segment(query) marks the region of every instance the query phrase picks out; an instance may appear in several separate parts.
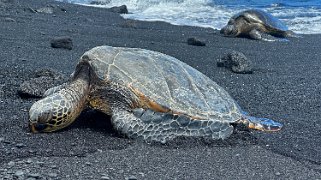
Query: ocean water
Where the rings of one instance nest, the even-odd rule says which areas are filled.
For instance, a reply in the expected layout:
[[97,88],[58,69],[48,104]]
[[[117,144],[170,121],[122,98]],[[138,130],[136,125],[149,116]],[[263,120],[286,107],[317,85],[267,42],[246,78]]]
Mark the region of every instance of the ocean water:
[[[221,29],[228,21],[231,16],[238,12],[252,8],[261,9],[270,13],[286,24],[290,29],[297,33],[304,34],[321,34],[321,0],[58,0],[71,3],[101,7],[107,7],[126,5],[130,13],[123,15],[124,18],[151,21],[163,21],[178,25],[186,25],[206,27],[210,27],[216,29]],[[97,1],[101,2],[101,5],[90,5],[91,1]]]

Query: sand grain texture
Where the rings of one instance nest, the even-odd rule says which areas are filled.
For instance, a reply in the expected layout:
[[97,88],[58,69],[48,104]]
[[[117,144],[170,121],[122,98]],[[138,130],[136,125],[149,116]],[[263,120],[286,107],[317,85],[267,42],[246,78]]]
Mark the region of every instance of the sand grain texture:
[[[315,179],[321,178],[321,109],[321,75],[320,66],[321,54],[320,49],[321,35],[304,35],[303,38],[292,39],[288,42],[263,42],[246,39],[222,37],[217,31],[211,29],[183,26],[175,26],[161,22],[150,22],[130,21],[135,25],[123,27],[126,21],[118,14],[106,10],[61,3],[45,0],[17,0],[1,2],[0,11],[0,134],[0,178],[26,177],[61,179],[124,179],[128,178],[147,179]],[[35,99],[22,99],[16,94],[20,84],[31,76],[35,69],[44,68],[52,68],[68,76],[73,70],[80,56],[87,50],[100,45],[137,47],[155,50],[175,57],[194,67],[211,78],[227,90],[239,103],[243,109],[253,115],[277,120],[284,124],[284,129],[277,133],[268,134],[259,132],[239,131],[226,141],[215,141],[197,138],[180,138],[164,145],[139,142],[118,136],[110,127],[107,116],[90,110],[82,114],[75,124],[63,131],[49,134],[30,134],[27,127],[28,111]],[[235,74],[224,68],[216,67],[217,60],[223,55],[232,50],[243,52],[253,63],[253,74]],[[50,39],[68,35],[73,41],[73,50],[55,49],[50,47]],[[188,37],[197,37],[206,40],[206,47],[191,46],[186,43]],[[56,8],[53,14],[31,12],[28,8],[38,9],[50,5]]]

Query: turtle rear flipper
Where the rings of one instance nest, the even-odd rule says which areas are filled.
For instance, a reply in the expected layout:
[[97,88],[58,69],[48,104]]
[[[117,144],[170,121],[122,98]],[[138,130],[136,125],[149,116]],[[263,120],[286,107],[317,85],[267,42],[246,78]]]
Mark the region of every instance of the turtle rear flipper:
[[238,122],[245,124],[248,128],[258,130],[269,132],[277,131],[282,130],[280,129],[284,126],[282,124],[267,118],[259,118],[251,116],[245,115],[243,115],[243,118]]
[[194,136],[202,137],[206,136],[211,137],[214,139],[224,139],[229,136],[233,133],[233,126],[231,126],[229,122],[225,122],[218,120],[195,120],[185,115],[175,115],[168,113],[163,113],[157,112],[150,110],[145,110],[141,108],[131,110],[133,111],[131,112],[124,110],[114,110],[112,118],[112,122],[117,130],[121,131],[124,134],[130,138],[134,138],[141,139],[148,141],[157,141],[163,143],[176,137],[181,136]]

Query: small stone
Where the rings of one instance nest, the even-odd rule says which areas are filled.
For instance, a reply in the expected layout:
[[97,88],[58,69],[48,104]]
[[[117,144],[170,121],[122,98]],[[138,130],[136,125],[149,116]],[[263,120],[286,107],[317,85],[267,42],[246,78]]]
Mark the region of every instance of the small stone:
[[27,159],[26,162],[25,160],[26,164],[31,164],[33,162],[32,159],[28,158],[30,159]]
[[41,174],[37,173],[32,173],[28,174],[28,177],[32,178],[39,179],[42,177]]
[[53,169],[56,169],[59,168],[55,165],[54,165],[49,166]]
[[217,62],[217,66],[220,67],[225,67],[229,69],[233,72],[236,73],[249,74],[253,73],[252,66],[252,62],[248,59],[246,57],[243,53],[237,51],[233,51],[228,53],[224,56]]
[[8,166],[14,166],[15,164],[15,162],[11,161],[8,163]]
[[11,144],[11,142],[7,140],[4,140],[3,138],[2,143],[9,144]]
[[15,172],[14,176],[19,177],[24,175],[24,172],[21,170],[19,170]]
[[188,46],[189,45],[200,46],[204,46],[207,44],[205,42],[195,38],[196,37],[191,37],[193,38],[188,38],[187,41]]
[[16,20],[12,18],[6,17],[8,18],[3,19],[7,22],[16,22]]
[[58,174],[54,173],[49,173],[48,176],[52,178],[54,178],[58,177]]
[[93,165],[89,162],[85,162],[85,165],[89,166]]
[[54,13],[54,8],[50,6],[46,7],[44,7],[34,10],[39,13],[52,14]]
[[111,179],[107,176],[103,176],[99,179],[104,180],[109,180]]
[[280,172],[276,172],[275,174],[276,176],[280,176],[282,174]]
[[53,38],[50,43],[51,43],[51,47],[56,48],[61,48],[65,49],[72,50],[73,46],[72,39],[69,37],[55,37],[57,38]]
[[45,163],[41,161],[39,161],[35,162],[39,165],[41,165],[45,164]]
[[30,153],[35,153],[36,151],[37,150],[33,150],[31,149],[27,151]]
[[20,143],[16,144],[17,149],[18,148],[22,148],[27,146],[26,145],[22,143]]
[[134,176],[131,176],[125,179],[129,180],[136,180],[138,179]]

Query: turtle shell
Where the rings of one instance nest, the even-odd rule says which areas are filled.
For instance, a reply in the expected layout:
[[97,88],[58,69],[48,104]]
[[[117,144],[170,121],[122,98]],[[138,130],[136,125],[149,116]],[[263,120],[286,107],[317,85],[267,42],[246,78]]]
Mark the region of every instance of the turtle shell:
[[245,18],[250,22],[255,23],[259,23],[269,27],[272,28],[282,31],[287,31],[288,29],[286,25],[282,22],[270,14],[264,11],[257,9],[253,9],[249,10],[243,11],[233,16],[232,19],[235,20],[240,17],[244,17]]
[[229,121],[233,122],[241,118],[241,111],[238,105],[225,90],[216,83],[202,73],[173,57],[157,52],[143,49],[133,48],[128,48],[104,46],[100,46],[92,49],[84,54],[81,61],[88,61],[93,71],[98,76],[99,80],[104,82],[111,81],[126,87],[129,85],[143,94],[161,106],[166,107],[174,111],[186,114],[201,119],[220,119],[223,121]]

